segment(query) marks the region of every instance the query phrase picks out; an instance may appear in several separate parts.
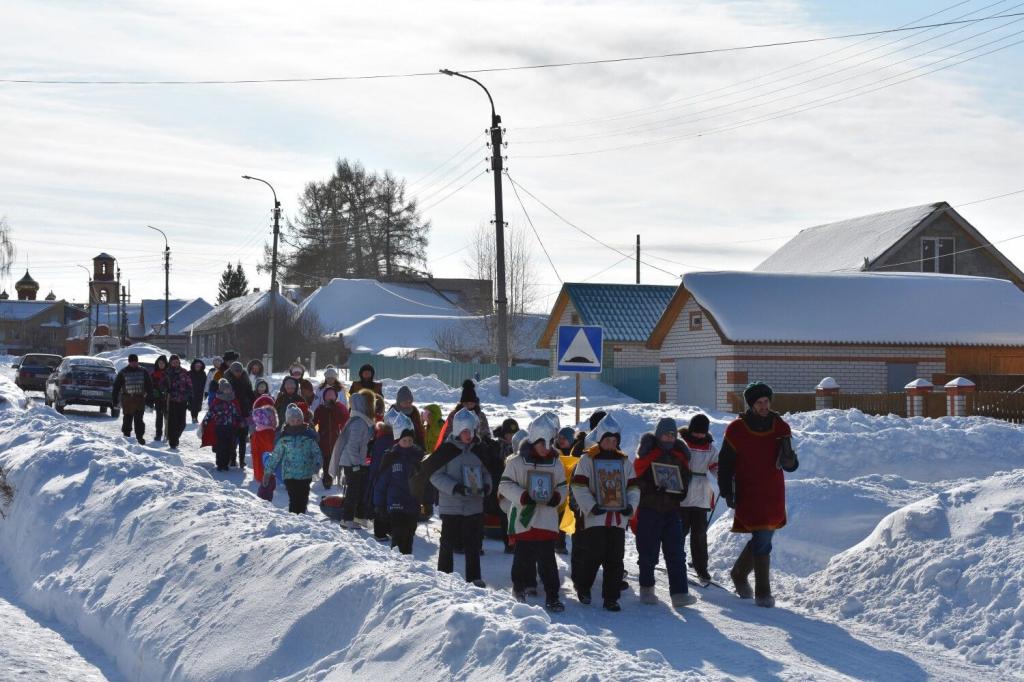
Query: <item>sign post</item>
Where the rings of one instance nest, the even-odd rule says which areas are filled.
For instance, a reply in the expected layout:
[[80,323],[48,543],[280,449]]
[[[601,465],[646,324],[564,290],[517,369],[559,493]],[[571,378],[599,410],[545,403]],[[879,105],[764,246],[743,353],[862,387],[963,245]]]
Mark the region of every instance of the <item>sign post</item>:
[[598,326],[560,325],[558,329],[557,359],[556,368],[558,372],[574,372],[576,381],[576,424],[580,424],[581,382],[581,373],[598,374],[602,371],[603,347],[603,328]]

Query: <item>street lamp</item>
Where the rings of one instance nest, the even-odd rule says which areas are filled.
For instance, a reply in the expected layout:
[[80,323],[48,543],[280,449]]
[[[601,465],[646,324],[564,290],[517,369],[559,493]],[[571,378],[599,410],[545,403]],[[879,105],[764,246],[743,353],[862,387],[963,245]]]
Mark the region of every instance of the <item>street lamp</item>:
[[166,234],[159,228],[149,225],[145,226],[156,231],[163,236],[165,243],[164,261],[165,277],[165,316],[164,325],[165,347],[169,344],[169,266],[170,250]]
[[499,366],[499,387],[501,396],[508,396],[509,392],[508,378],[509,368],[508,345],[508,330],[505,265],[504,226],[501,176],[503,167],[501,152],[502,146],[502,137],[501,118],[496,112],[492,96],[484,85],[475,78],[447,69],[439,70],[445,75],[458,77],[471,81],[483,89],[488,98],[491,108],[491,125],[489,129],[491,144],[491,168],[494,178],[495,223],[496,231],[497,286],[498,342],[497,362]]
[[[87,328],[90,341],[89,346],[87,350],[87,354],[92,352],[91,344],[91,340],[93,332],[92,317],[92,272],[85,266],[76,263],[76,266],[86,271],[87,275],[87,289],[88,293],[87,298],[87,322],[88,328]],[[97,321],[98,323],[99,312],[97,308]]]
[[[274,336],[277,287],[277,265],[280,211],[280,203],[277,198],[276,191],[269,181],[248,175],[241,175],[243,179],[261,182],[271,189],[274,199],[274,217],[271,274],[271,283],[269,301],[269,322],[267,344],[267,354],[272,365],[274,354]],[[268,375],[272,372],[272,366],[265,368]]]

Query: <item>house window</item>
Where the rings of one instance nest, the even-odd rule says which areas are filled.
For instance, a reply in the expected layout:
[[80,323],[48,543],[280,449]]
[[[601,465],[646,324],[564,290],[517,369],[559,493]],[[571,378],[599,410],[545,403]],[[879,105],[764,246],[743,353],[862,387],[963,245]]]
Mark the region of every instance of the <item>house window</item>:
[[955,274],[955,238],[923,238],[921,242],[921,271],[951,274]]
[[700,331],[703,327],[703,315],[702,311],[692,311],[689,315],[689,331]]
[[571,324],[577,325],[580,324],[580,319],[578,314],[572,312],[571,317]]

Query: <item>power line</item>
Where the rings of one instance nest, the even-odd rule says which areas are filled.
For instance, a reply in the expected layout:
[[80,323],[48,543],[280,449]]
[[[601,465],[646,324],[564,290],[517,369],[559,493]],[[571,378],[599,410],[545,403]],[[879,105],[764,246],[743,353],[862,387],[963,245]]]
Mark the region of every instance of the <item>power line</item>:
[[[656,54],[524,65],[467,69],[458,69],[460,73],[472,74],[532,70],[633,62],[774,48],[880,35],[1020,16],[1024,13],[1012,13],[967,20],[959,20],[846,34],[709,49],[672,52]],[[112,86],[118,85],[143,86],[232,85],[327,82],[434,77],[442,74],[438,71],[352,75],[274,78],[169,80],[61,79],[28,79],[8,78],[0,79],[0,83],[30,85],[89,85]]]
[[606,267],[599,271],[579,281],[586,282],[599,276],[612,269],[622,263],[633,258],[634,257],[630,255],[628,255],[616,261],[611,265]]
[[434,208],[467,187],[484,174],[488,172],[488,169],[484,169],[474,176],[467,182],[433,203],[426,207],[420,208],[421,212],[425,212]]
[[552,259],[532,221],[519,194],[515,183],[510,181],[513,180],[506,169],[504,174],[508,176],[514,193],[520,205],[524,215],[533,232],[555,275],[561,284],[563,281]]
[[407,185],[407,189],[412,187],[418,184],[434,174],[437,171],[449,164],[454,159],[462,154],[479,139],[479,135],[474,135],[474,137],[467,143],[443,162],[432,169],[424,175],[413,181]]

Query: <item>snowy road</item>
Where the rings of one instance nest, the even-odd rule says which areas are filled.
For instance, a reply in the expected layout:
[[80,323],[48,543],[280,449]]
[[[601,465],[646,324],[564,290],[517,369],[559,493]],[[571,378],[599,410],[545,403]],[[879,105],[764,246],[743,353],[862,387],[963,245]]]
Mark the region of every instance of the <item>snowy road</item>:
[[[635,580],[622,600],[623,612],[614,615],[594,606],[584,607],[573,598],[567,568],[560,558],[567,611],[551,620],[580,627],[589,634],[614,638],[619,649],[635,654],[641,659],[666,664],[679,671],[693,671],[711,678],[798,679],[868,679],[872,680],[995,679],[1001,676],[992,669],[970,665],[933,647],[919,647],[911,642],[887,638],[876,632],[846,630],[842,624],[820,620],[815,614],[787,608],[784,589],[780,595],[780,608],[765,611],[720,589],[694,589],[701,600],[695,608],[676,611],[666,606],[644,606],[637,600]],[[255,492],[251,471],[220,473],[213,471],[211,450],[199,450],[194,425],[189,425],[178,454],[185,466],[202,466],[217,480]],[[500,542],[486,541],[483,576],[492,588],[508,595],[510,558],[502,554]],[[117,442],[124,442],[117,421],[85,409],[68,411],[68,417]],[[420,527],[415,550],[415,557],[433,566],[436,560],[439,523]],[[631,542],[627,542],[626,568],[635,576],[636,554]],[[669,601],[663,573],[657,590],[662,601]],[[339,542],[352,542],[353,531],[336,530]],[[154,454],[167,453],[166,443],[146,448]],[[371,534],[357,531],[358,542],[373,543]],[[287,495],[276,495],[274,505],[279,508],[287,505]],[[147,439],[153,435],[153,415],[147,414]],[[323,491],[315,484],[314,495]],[[314,503],[311,514],[319,515]],[[505,416],[496,409],[496,418]]]

